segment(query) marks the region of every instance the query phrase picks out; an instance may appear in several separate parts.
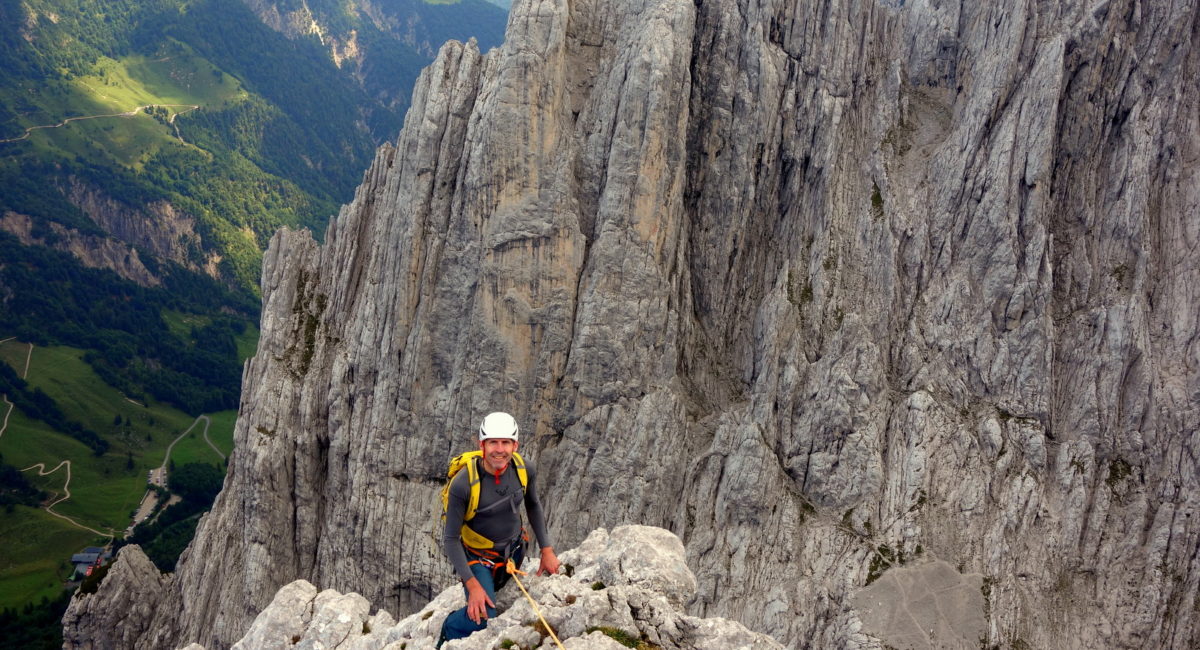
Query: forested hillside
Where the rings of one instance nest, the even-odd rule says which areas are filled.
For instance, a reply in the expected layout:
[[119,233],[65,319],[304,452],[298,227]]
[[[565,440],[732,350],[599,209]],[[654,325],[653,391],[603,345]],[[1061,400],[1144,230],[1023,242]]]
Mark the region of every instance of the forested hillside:
[[485,48],[501,39],[504,11],[478,0],[447,4],[400,0],[367,4],[339,2],[242,2],[238,0],[0,0],[0,243],[7,263],[0,267],[0,331],[36,343],[58,342],[92,350],[95,368],[123,390],[153,392],[188,411],[235,405],[238,375],[235,358],[222,349],[205,352],[213,359],[185,358],[168,351],[179,342],[153,334],[166,327],[158,313],[165,305],[206,314],[219,310],[239,328],[256,320],[256,287],[261,249],[279,226],[309,227],[319,234],[326,220],[348,199],[377,145],[398,132],[413,79],[443,39],[479,36]]
[[[259,305],[257,286],[262,249],[278,227],[309,228],[320,237],[326,222],[351,195],[379,144],[397,136],[416,76],[446,39],[477,38],[482,50],[500,43],[506,11],[486,2],[227,0],[0,0],[0,338],[16,357],[0,365],[0,416],[13,404],[8,430],[0,429],[5,511],[0,516],[0,543],[29,523],[60,541],[12,546],[0,568],[0,590],[13,596],[25,586],[63,580],[61,550],[81,532],[44,513],[44,506],[62,497],[62,477],[50,471],[61,459],[74,459],[75,483],[92,492],[91,501],[77,493],[63,505],[81,525],[115,531],[128,524],[127,494],[142,494],[147,468],[158,467],[167,443],[200,414],[229,413],[237,406],[243,359],[253,352]],[[201,504],[195,500],[135,536],[157,550],[166,570],[190,537]],[[5,631],[56,618],[35,607],[14,619],[2,614]],[[36,360],[43,349],[70,361],[64,367],[40,367]],[[30,380],[19,370],[25,348],[36,359]],[[232,415],[226,415],[221,431],[232,431]],[[42,470],[21,471],[42,460]]]

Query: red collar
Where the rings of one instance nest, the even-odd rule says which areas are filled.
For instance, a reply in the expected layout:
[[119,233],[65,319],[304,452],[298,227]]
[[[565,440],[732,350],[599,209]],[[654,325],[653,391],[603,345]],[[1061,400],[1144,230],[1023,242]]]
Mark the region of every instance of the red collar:
[[513,463],[512,458],[506,465],[504,469],[499,472],[493,473],[489,472],[483,458],[479,458],[480,468],[484,474],[489,474],[495,477],[495,485],[499,485],[501,477]]

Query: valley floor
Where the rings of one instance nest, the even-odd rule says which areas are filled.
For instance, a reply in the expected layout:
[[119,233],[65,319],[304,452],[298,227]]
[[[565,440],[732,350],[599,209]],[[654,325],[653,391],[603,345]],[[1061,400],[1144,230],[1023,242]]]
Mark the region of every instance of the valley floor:
[[[74,571],[69,559],[87,545],[109,547],[117,535],[129,535],[135,526],[152,516],[159,501],[156,486],[166,487],[168,470],[174,465],[201,461],[222,467],[232,447],[232,432],[236,411],[193,417],[161,404],[136,402],[101,381],[82,360],[82,351],[63,347],[40,347],[8,337],[0,340],[0,362],[8,363],[24,381],[52,396],[70,418],[102,434],[112,445],[107,453],[98,457],[82,443],[23,414],[6,395],[0,395],[0,459],[19,469],[33,485],[51,496],[37,508],[14,504],[0,510],[0,542],[6,549],[0,564],[0,608],[17,608],[59,595]],[[166,505],[179,501],[174,495]]]

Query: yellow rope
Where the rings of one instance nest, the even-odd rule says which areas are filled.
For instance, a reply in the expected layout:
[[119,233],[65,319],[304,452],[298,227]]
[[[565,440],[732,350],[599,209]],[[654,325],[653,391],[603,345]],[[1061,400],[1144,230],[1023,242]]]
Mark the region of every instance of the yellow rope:
[[536,602],[525,588],[518,577],[518,575],[528,575],[524,572],[518,570],[512,559],[508,559],[506,567],[508,572],[513,578],[531,604],[535,612],[541,621],[543,625],[560,649],[566,650],[552,628],[542,614]]

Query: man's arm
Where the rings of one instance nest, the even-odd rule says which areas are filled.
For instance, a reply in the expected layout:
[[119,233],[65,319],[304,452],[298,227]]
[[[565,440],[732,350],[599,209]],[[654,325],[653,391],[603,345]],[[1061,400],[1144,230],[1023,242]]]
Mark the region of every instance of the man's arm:
[[467,615],[473,622],[478,623],[487,618],[487,606],[495,607],[494,603],[489,597],[479,581],[470,570],[464,547],[461,540],[461,529],[464,523],[465,513],[470,491],[468,471],[459,471],[452,481],[448,502],[443,538],[444,551],[454,567],[456,573],[464,583],[468,592]]
[[529,520],[540,549],[540,561],[537,575],[558,573],[559,562],[553,548],[550,536],[545,525],[543,512],[536,488],[536,473],[531,464],[527,463],[528,483],[526,490],[524,502]]
[[451,484],[443,533],[443,543],[444,551],[454,568],[456,574],[464,581],[473,579],[461,538],[461,529],[463,525],[470,490],[468,472],[464,469],[454,477]]

